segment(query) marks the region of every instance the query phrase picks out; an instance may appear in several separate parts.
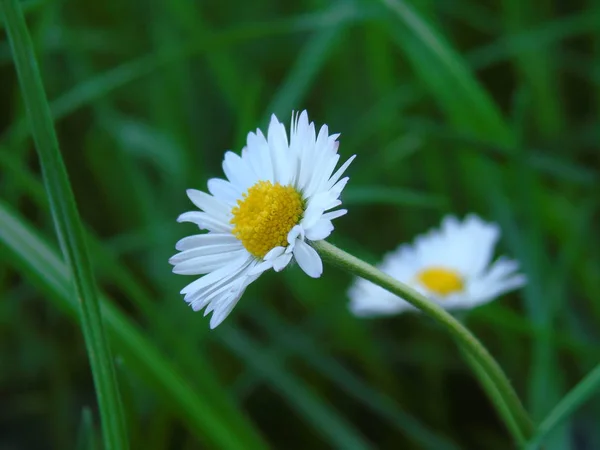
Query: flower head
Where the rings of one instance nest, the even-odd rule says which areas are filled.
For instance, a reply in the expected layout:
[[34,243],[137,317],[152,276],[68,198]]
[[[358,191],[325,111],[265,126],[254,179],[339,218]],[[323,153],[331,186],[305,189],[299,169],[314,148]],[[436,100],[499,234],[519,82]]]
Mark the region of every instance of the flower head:
[[223,169],[227,179],[209,179],[208,193],[191,189],[186,192],[199,211],[186,212],[178,218],[178,222],[192,222],[207,233],[185,237],[176,244],[177,254],[170,259],[174,273],[189,275],[204,275],[180,291],[195,311],[206,307],[205,315],[212,311],[210,325],[212,329],[222,322],[237,303],[247,286],[269,268],[279,272],[294,259],[306,274],[315,278],[320,277],[323,270],[321,258],[309,242],[325,239],[334,229],[332,220],[346,214],[346,209],[332,210],[341,205],[339,197],[349,178],[342,176],[355,156],[350,158],[335,172],[339,160],[337,134],[330,135],[325,124],[317,134],[305,111],[292,117],[289,140],[284,126],[273,114],[266,138],[260,130],[248,134],[247,143],[239,156],[229,150],[224,156]]
[[[443,220],[441,229],[431,231],[427,234],[417,237],[413,245],[402,245],[387,255],[378,267],[384,272],[415,289],[446,309],[469,309],[487,302],[508,291],[518,288],[525,284],[526,280],[524,275],[517,273],[518,265],[516,261],[501,257],[490,265],[496,243],[500,235],[500,231],[497,225],[483,222],[480,218],[470,214],[462,223],[452,216],[447,217]],[[357,279],[349,291],[351,311],[358,316],[370,316],[392,314],[415,308],[407,302],[382,288],[362,279]]]

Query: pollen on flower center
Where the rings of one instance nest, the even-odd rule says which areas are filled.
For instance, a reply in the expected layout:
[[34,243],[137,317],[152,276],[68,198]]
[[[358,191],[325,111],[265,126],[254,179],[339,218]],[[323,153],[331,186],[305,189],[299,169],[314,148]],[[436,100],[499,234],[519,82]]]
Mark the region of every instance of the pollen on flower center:
[[256,257],[261,259],[272,249],[278,246],[287,246],[287,234],[300,220],[304,210],[304,202],[300,193],[293,186],[284,186],[278,183],[273,184],[269,181],[259,181],[247,191],[232,210],[233,217],[230,222],[234,226],[233,233],[250,253]]
[[420,271],[417,275],[417,280],[429,290],[439,295],[443,296],[462,291],[464,287],[464,283],[462,278],[459,273],[451,269],[439,267],[431,267]]

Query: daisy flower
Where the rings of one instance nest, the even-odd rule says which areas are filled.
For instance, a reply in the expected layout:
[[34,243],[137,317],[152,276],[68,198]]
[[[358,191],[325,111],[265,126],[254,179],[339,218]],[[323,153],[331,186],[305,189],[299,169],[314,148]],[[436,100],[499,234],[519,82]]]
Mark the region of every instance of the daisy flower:
[[332,210],[341,205],[340,195],[348,180],[342,176],[354,158],[350,158],[335,172],[339,160],[337,134],[330,135],[326,124],[316,134],[314,123],[309,123],[307,114],[305,110],[299,115],[292,115],[289,140],[284,126],[273,114],[266,138],[260,130],[248,133],[247,142],[240,155],[227,151],[222,166],[227,179],[212,178],[208,182],[208,193],[191,189],[186,194],[199,210],[184,213],[178,218],[178,222],[191,222],[207,232],[182,238],[175,246],[179,253],[170,259],[174,273],[186,275],[204,275],[188,285],[180,292],[195,311],[206,307],[205,315],[213,311],[209,326],[214,329],[227,317],[249,284],[270,268],[280,272],[293,258],[307,275],[314,278],[320,277],[323,267],[321,258],[309,243],[327,238],[334,229],[331,221],[347,213],[344,209]]
[[[392,252],[386,255],[378,268],[389,275],[410,286],[446,309],[469,309],[488,302],[502,294],[523,286],[526,281],[525,276],[517,272],[519,267],[516,261],[501,257],[490,265],[496,243],[500,235],[499,227],[495,224],[485,222],[475,215],[469,215],[462,223],[452,216],[447,217],[443,220],[441,228],[417,237],[413,245],[402,245]],[[387,315],[415,309],[411,304],[378,286],[358,278],[349,290],[350,310],[357,316],[368,316]]]

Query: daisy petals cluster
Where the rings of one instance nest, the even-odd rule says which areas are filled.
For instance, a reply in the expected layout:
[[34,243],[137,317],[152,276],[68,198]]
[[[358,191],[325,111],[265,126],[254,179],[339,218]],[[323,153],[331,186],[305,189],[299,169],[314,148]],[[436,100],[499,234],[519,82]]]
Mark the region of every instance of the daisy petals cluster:
[[332,221],[346,213],[345,209],[335,209],[341,205],[340,196],[348,180],[343,175],[355,156],[350,158],[336,170],[339,160],[337,134],[330,135],[326,124],[317,133],[314,123],[309,122],[307,112],[292,115],[289,138],[284,125],[273,115],[266,136],[259,129],[248,134],[247,143],[239,155],[229,150],[224,156],[223,169],[226,179],[214,178],[208,181],[208,193],[191,189],[186,192],[198,210],[184,213],[178,218],[178,222],[192,222],[207,233],[185,237],[176,244],[177,254],[170,259],[174,273],[186,275],[204,275],[183,288],[184,299],[195,310],[206,308],[205,315],[213,311],[210,323],[211,328],[218,326],[229,314],[249,285],[267,270],[282,271],[293,259],[309,277],[320,277],[323,271],[322,259],[309,243],[327,238],[334,229]]

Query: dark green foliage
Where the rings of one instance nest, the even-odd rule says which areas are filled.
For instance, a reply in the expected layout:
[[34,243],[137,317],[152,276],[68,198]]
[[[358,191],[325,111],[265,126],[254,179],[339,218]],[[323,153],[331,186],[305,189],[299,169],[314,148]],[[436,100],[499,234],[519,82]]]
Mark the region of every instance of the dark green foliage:
[[[179,237],[196,232],[191,224],[176,224],[177,215],[191,208],[185,188],[205,189],[207,178],[223,175],[220,165],[224,150],[240,151],[248,131],[265,126],[272,111],[287,124],[292,110],[307,109],[312,120],[340,133],[342,159],[359,154],[349,171],[351,179],[343,198],[350,213],[337,221],[331,242],[370,262],[439,223],[444,214],[474,212],[503,226],[498,251],[519,259],[530,281],[527,287],[468,314],[466,322],[502,365],[537,423],[543,421],[560,399],[600,361],[600,239],[597,232],[600,207],[600,3],[594,0],[522,2],[430,1],[304,1],[294,2],[225,0],[220,2],[111,0],[106,2],[40,1],[23,3],[64,158],[81,217],[106,317],[132,448],[157,449],[228,448],[320,448],[508,449],[512,441],[447,334],[418,314],[372,320],[356,320],[347,310],[348,275],[326,265],[323,278],[311,281],[296,267],[265,275],[250,287],[225,324],[209,332],[207,319],[187,308],[178,291],[193,278],[173,275],[167,261]],[[100,449],[100,422],[88,359],[55,233],[3,25],[0,39],[0,448],[47,449]],[[568,398],[566,422],[551,422],[545,450],[600,448],[600,403],[589,381]]]

